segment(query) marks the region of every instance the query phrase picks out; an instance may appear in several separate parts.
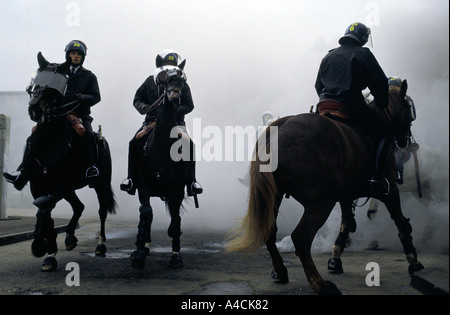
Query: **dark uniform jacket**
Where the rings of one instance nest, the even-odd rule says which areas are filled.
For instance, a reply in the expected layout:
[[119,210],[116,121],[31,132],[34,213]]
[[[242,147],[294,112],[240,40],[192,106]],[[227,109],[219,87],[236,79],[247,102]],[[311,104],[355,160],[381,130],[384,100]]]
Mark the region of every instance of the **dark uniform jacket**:
[[386,136],[388,132],[387,127],[371,109],[367,105],[361,92],[368,87],[375,100],[376,106],[384,108],[388,106],[389,96],[388,80],[382,69],[372,53],[369,49],[360,46],[351,42],[347,42],[339,47],[330,51],[322,60],[318,73],[315,85],[315,89],[321,100],[330,99],[341,102],[347,110],[350,117],[350,122],[364,130],[373,138],[382,138]]
[[387,107],[388,103],[388,79],[372,53],[369,49],[350,43],[346,43],[338,48],[331,50],[323,59],[320,66],[315,85],[315,89],[321,100],[326,99],[331,99],[339,101],[345,105],[349,103],[364,105],[364,99],[361,91],[368,87],[375,99],[377,106],[382,107]]
[[83,120],[87,120],[92,121],[92,118],[90,117],[91,111],[91,107],[100,102],[101,98],[97,78],[91,71],[86,69],[81,65],[80,68],[76,71],[74,75],[70,74],[70,68],[65,69],[65,72],[69,75],[69,79],[67,85],[67,90],[64,99],[63,103],[67,103],[79,99],[78,96],[80,93],[84,99],[75,111]]
[[[144,114],[145,109],[146,105],[150,106],[158,99],[163,92],[163,88],[157,85],[154,80],[154,76],[152,75],[148,77],[138,89],[135,94],[133,104],[136,109],[140,114]],[[185,125],[184,119],[186,114],[190,113],[194,108],[194,106],[190,89],[187,83],[185,83],[181,93],[180,103],[177,109],[176,116],[178,126],[179,125]],[[157,111],[156,109],[146,114],[144,125],[145,125],[157,118]]]

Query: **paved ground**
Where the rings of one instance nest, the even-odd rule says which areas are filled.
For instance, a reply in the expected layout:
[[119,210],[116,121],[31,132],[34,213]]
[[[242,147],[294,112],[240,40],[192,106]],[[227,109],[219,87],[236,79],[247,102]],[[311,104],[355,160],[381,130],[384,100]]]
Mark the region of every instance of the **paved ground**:
[[[105,258],[95,257],[94,252],[97,241],[95,237],[99,225],[97,220],[82,220],[76,234],[79,240],[78,246],[70,252],[66,251],[64,245],[64,233],[58,236],[58,269],[50,273],[40,272],[40,266],[43,258],[36,258],[31,255],[30,246],[35,217],[16,217],[9,220],[0,220],[0,295],[50,294],[55,295],[77,294],[88,295],[127,294],[140,295],[144,294],[181,295],[312,295],[299,260],[292,252],[282,254],[289,272],[290,282],[284,285],[274,283],[270,276],[271,267],[269,256],[263,248],[255,254],[248,256],[237,253],[229,253],[224,250],[224,233],[185,231],[182,236],[182,253],[185,265],[179,269],[169,268],[168,263],[170,252],[170,240],[164,231],[156,231],[152,233],[153,245],[144,270],[135,270],[131,268],[129,256],[134,249],[137,222],[127,222],[111,219],[107,221],[108,252]],[[425,268],[412,277],[407,274],[407,265],[403,253],[390,250],[373,250],[353,251],[350,246],[343,255],[344,274],[338,275],[329,274],[326,269],[326,264],[329,257],[328,253],[314,255],[315,262],[319,271],[325,279],[335,283],[344,295],[402,295],[449,294],[449,255],[426,252],[419,253],[419,257]],[[368,262],[376,262],[380,268],[380,286],[368,286],[365,281],[369,273],[366,269]],[[76,270],[71,263],[75,263],[79,271],[79,286],[69,286]],[[56,225],[63,229],[68,220],[56,220]]]

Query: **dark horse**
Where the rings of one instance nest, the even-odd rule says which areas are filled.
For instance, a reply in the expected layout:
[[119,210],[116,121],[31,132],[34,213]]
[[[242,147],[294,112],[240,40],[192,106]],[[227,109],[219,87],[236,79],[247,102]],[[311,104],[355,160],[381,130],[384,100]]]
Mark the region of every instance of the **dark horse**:
[[176,121],[176,111],[185,79],[183,64],[177,67],[173,66],[167,66],[158,74],[162,82],[166,82],[165,89],[154,109],[157,110],[157,121],[146,141],[142,152],[143,156],[138,167],[141,171],[141,175],[137,185],[139,200],[141,204],[139,209],[140,215],[136,245],[137,249],[131,254],[132,268],[143,270],[151,241],[151,226],[153,218],[153,212],[150,202],[150,197],[159,197],[164,200],[170,214],[171,220],[168,230],[168,234],[172,239],[172,255],[168,264],[173,267],[183,267],[183,262],[180,252],[181,220],[180,211],[184,197],[184,193],[188,176],[187,161],[192,158],[193,148],[192,141],[182,132],[178,129]]
[[[49,254],[42,264],[42,271],[48,271],[55,270],[58,265],[54,256],[57,252],[56,233],[51,213],[61,199],[68,201],[73,210],[73,215],[67,227],[65,243],[67,251],[76,247],[78,241],[74,234],[80,217],[85,207],[77,196],[75,191],[89,185],[84,176],[88,163],[85,148],[84,139],[76,132],[67,116],[78,104],[77,102],[62,104],[62,99],[68,79],[61,73],[59,64],[50,64],[39,52],[38,57],[39,68],[30,93],[31,97],[29,111],[31,118],[38,122],[31,138],[30,146],[34,161],[30,178],[30,189],[34,200],[33,204],[38,207],[32,250],[33,256],[40,257]],[[112,162],[108,142],[98,133],[97,142],[100,177],[98,181],[92,185],[97,195],[100,207],[99,212],[101,223],[99,242],[96,249],[96,256],[104,256],[106,251],[105,221],[108,213],[115,213],[116,203],[111,185]]]
[[[276,220],[283,195],[291,196],[304,206],[304,213],[299,223],[291,235],[296,254],[300,259],[310,286],[317,294],[340,294],[339,289],[331,282],[323,280],[316,268],[311,255],[311,245],[318,230],[326,221],[336,203],[340,203],[342,214],[341,230],[333,248],[333,255],[328,267],[333,267],[340,262],[339,257],[344,248],[349,233],[356,231],[356,224],[352,210],[352,201],[357,198],[368,195],[366,182],[373,173],[375,150],[374,144],[359,130],[343,122],[318,114],[308,113],[282,118],[274,122],[268,131],[269,137],[262,135],[258,141],[263,141],[267,147],[275,136],[278,140],[278,147],[270,152],[272,160],[274,155],[278,153],[278,166],[274,172],[260,172],[260,166],[264,166],[260,160],[252,162],[250,172],[251,176],[248,211],[236,236],[228,245],[228,249],[245,251],[254,250],[265,244],[271,256],[273,268],[272,277],[282,283],[288,282],[287,270],[275,244],[277,231]],[[409,220],[402,215],[393,154],[391,152],[386,174],[390,184],[390,194],[376,197],[385,204],[399,232],[399,236],[409,265],[409,274],[424,267],[418,262],[411,235],[412,229]],[[409,105],[404,101],[407,85],[405,80],[400,87],[390,86],[388,109],[384,110],[373,107],[383,119],[390,120],[394,130],[394,136],[400,146],[405,146],[409,142],[411,122],[408,115]]]

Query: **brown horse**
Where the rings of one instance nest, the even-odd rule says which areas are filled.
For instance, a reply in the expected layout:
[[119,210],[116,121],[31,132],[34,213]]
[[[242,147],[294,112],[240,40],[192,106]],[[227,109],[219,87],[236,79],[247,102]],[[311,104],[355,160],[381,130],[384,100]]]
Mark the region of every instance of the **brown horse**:
[[[261,166],[266,166],[258,157],[251,163],[248,211],[234,237],[227,245],[229,251],[253,251],[266,244],[273,266],[272,277],[282,283],[288,282],[287,270],[275,244],[277,228],[276,221],[280,204],[284,195],[293,197],[304,206],[304,214],[291,235],[296,254],[300,259],[311,287],[317,294],[341,294],[339,290],[332,282],[324,281],[316,268],[311,255],[311,245],[318,230],[326,221],[336,203],[340,203],[342,214],[341,230],[333,248],[333,256],[328,265],[332,267],[340,262],[339,258],[349,233],[355,231],[356,224],[352,210],[352,201],[358,197],[367,196],[367,181],[374,172],[375,146],[365,134],[344,122],[317,114],[307,113],[281,118],[271,124],[267,131],[268,136],[264,134],[259,138],[268,148],[275,135],[278,140],[277,150],[270,149],[271,160],[277,159],[277,168],[272,172],[261,172]],[[408,261],[410,274],[424,267],[417,261],[417,254],[412,242],[412,228],[408,219],[402,215],[399,194],[396,184],[396,175],[394,158],[391,152],[385,176],[390,184],[390,194],[377,198],[385,204],[399,232],[399,237]],[[384,110],[371,106],[384,120],[389,119],[393,129],[395,138],[400,146],[405,146],[409,142],[411,122],[409,118],[409,106],[404,100],[407,84],[405,79],[400,87],[390,86],[388,109]]]

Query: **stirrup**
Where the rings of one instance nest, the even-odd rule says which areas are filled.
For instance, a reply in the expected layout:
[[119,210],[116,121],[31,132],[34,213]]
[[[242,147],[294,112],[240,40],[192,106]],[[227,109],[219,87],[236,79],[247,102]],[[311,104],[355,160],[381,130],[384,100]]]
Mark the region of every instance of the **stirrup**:
[[198,182],[195,181],[191,183],[188,193],[189,196],[198,195],[196,194],[201,194],[203,192],[203,188],[201,186]]
[[385,178],[378,179],[374,178],[373,178],[368,181],[369,185],[369,194],[370,194],[374,196],[385,196],[389,194],[390,190],[390,186],[389,181]]
[[97,167],[96,166],[92,166],[88,168],[86,172],[86,178],[89,179],[95,178],[99,176],[99,171]]
[[123,191],[129,191],[133,189],[134,185],[133,180],[129,178],[127,178],[123,180],[123,181],[120,185],[120,189]]

